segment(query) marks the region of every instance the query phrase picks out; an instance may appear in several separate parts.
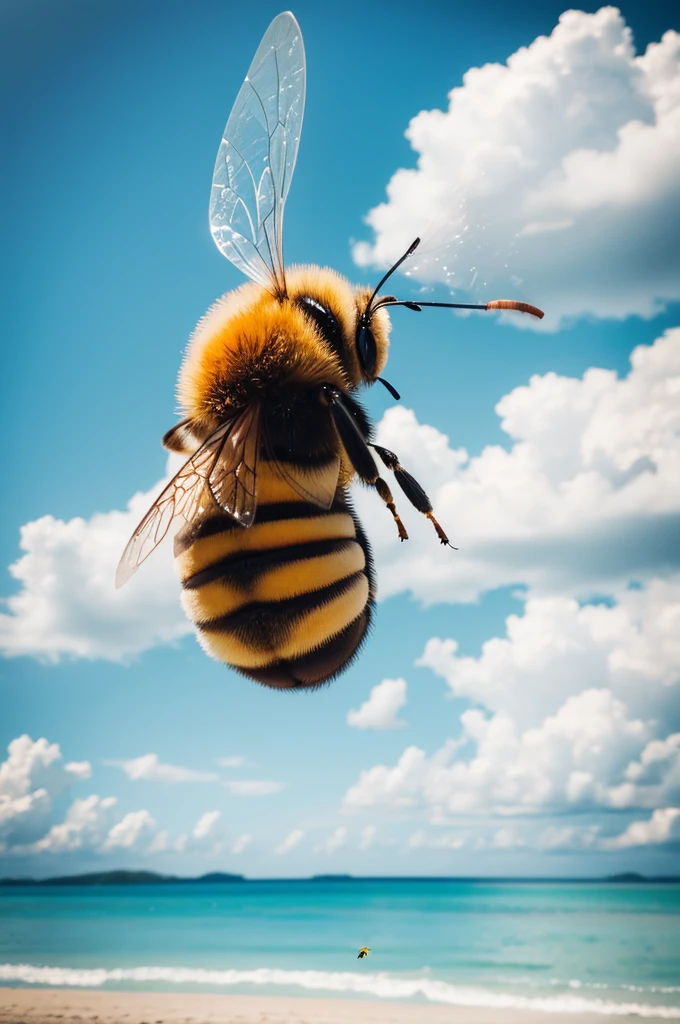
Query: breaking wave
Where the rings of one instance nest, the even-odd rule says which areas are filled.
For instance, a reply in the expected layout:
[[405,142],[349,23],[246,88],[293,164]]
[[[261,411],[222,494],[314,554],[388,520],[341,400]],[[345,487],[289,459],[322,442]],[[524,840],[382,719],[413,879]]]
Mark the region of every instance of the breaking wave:
[[145,966],[133,968],[93,968],[87,969],[16,964],[0,964],[0,983],[17,982],[28,985],[40,985],[64,987],[100,987],[109,983],[192,985],[223,987],[242,985],[268,986],[295,986],[309,991],[370,996],[392,1000],[423,998],[429,1002],[459,1006],[530,1010],[565,1014],[578,1013],[672,1019],[680,1020],[680,1007],[617,1002],[571,994],[544,996],[525,996],[455,985],[429,977],[411,978],[385,973],[367,973],[290,970],[272,968],[215,970],[196,968]]

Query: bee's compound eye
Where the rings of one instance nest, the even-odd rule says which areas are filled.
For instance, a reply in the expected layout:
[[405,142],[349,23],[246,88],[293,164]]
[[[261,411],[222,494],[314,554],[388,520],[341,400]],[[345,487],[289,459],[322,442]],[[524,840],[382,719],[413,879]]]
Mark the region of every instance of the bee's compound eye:
[[304,312],[321,334],[324,339],[338,356],[342,360],[344,352],[344,345],[341,327],[337,319],[330,309],[317,300],[310,296],[299,296],[293,302]]
[[368,325],[360,322],[357,333],[357,345],[358,355],[363,372],[372,376],[375,370],[377,355],[376,343],[372,331]]

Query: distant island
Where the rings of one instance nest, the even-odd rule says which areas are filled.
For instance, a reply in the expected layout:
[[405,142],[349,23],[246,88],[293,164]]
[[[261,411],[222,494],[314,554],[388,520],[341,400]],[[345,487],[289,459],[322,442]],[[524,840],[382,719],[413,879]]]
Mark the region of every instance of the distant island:
[[225,883],[241,883],[247,881],[243,875],[214,872],[194,878],[160,874],[148,871],[115,870],[111,871],[76,875],[51,877],[43,879],[23,878],[0,878],[0,886],[53,886],[124,885],[140,885],[178,883],[206,883],[210,884]]
[[[212,872],[196,877],[186,877],[167,875],[149,871],[114,870],[110,871],[36,879],[29,877],[12,877],[0,878],[0,887],[35,886],[104,886],[127,885],[202,884],[226,884],[256,882],[283,881],[279,879],[261,879],[249,880],[244,875],[218,872]],[[331,882],[419,882],[492,883],[583,884],[588,883],[611,884],[650,883],[663,884],[680,882],[680,876],[667,876],[647,877],[635,872],[627,872],[600,878],[506,878],[419,876],[404,877],[384,876],[374,877],[345,874],[324,874],[305,879],[293,879],[284,881]]]

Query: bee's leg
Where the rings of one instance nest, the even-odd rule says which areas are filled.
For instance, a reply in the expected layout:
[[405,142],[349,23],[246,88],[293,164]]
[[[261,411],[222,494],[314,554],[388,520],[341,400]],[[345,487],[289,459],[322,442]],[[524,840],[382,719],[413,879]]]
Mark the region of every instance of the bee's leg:
[[376,473],[376,479],[372,481],[365,480],[364,482],[373,484],[390,511],[396,523],[399,535],[401,541],[408,539],[408,534],[398,513],[390,490],[386,482]]
[[387,449],[375,444],[371,445],[377,453],[384,464],[394,472],[397,482],[413,506],[431,521],[442,544],[447,545],[457,550],[450,542],[445,532],[433,514],[433,507],[427,495],[422,487],[409,472],[403,469],[396,454]]
[[330,407],[332,418],[346,452],[358,476],[364,483],[374,486],[390,511],[395,521],[401,542],[408,539],[408,534],[399,515],[391,492],[386,482],[381,478],[367,441],[351,413],[342,400],[342,394],[336,389],[325,385],[321,391],[322,401]]

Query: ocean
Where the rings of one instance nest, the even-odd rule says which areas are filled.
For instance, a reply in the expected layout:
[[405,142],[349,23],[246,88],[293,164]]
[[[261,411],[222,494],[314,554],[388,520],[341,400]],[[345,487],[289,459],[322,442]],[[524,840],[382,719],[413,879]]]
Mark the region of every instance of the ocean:
[[[563,1013],[586,1012],[680,1018],[680,884],[635,884],[355,879],[340,881],[255,881],[229,884],[177,883],[158,885],[0,888],[0,985],[17,985],[257,993],[402,1000],[468,1006],[531,1008]],[[370,958],[359,960],[355,955],[364,944],[372,948]]]

